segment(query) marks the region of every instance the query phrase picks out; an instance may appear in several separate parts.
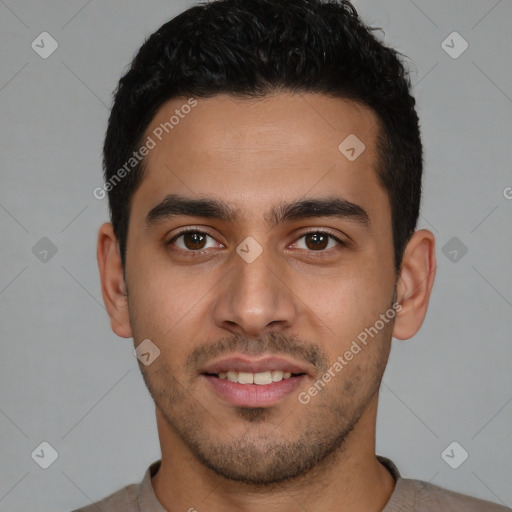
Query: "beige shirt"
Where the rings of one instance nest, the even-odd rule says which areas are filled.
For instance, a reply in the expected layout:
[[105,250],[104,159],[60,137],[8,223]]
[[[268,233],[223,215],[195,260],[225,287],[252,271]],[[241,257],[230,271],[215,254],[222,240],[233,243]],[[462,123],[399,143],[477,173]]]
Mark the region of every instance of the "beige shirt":
[[[507,511],[512,512],[512,509],[450,491],[426,482],[402,478],[394,463],[385,457],[377,456],[378,460],[386,466],[395,479],[396,483],[394,491],[382,512],[503,512]],[[152,463],[147,469],[143,479],[140,483],[127,486],[98,502],[72,512],[173,512],[165,510],[156,497],[151,484],[151,479],[159,469],[161,460]]]

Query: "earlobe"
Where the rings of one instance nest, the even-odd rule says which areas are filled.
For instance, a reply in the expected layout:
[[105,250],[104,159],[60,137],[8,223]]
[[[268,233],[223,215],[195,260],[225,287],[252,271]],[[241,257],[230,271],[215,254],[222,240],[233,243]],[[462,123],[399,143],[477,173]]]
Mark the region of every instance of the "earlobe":
[[109,315],[112,329],[114,333],[121,337],[128,338],[132,337],[129,315],[127,291],[119,249],[119,245],[111,223],[105,223],[100,228],[98,234],[97,253],[97,257],[100,275],[102,294],[106,309]]
[[399,339],[409,339],[417,333],[425,318],[436,273],[435,239],[433,234],[428,230],[423,229],[415,232],[409,241],[404,252],[399,276],[397,282],[397,302],[401,304],[401,309],[397,313],[392,337]]

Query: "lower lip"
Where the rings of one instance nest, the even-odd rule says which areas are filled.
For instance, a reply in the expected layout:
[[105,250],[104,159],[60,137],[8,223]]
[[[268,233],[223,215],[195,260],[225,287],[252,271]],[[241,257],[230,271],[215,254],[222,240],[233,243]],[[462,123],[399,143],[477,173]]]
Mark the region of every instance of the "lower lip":
[[230,404],[243,407],[263,407],[273,405],[284,397],[294,392],[302,383],[307,375],[300,375],[269,384],[265,385],[235,383],[225,379],[203,374],[202,375],[217,394]]

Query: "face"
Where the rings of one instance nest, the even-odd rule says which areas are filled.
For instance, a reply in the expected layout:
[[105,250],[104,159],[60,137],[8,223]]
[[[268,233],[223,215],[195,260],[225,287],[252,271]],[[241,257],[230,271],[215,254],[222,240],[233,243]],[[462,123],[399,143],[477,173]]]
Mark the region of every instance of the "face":
[[[258,100],[241,100],[225,95],[197,100],[195,107],[183,109],[188,99],[175,98],[162,107],[145,133],[157,143],[146,157],[146,175],[132,198],[127,248],[126,279],[130,326],[136,345],[149,338],[161,353],[150,365],[139,364],[158,411],[174,437],[207,467],[228,478],[251,483],[277,482],[301,475],[344,448],[350,432],[360,426],[371,405],[376,403],[378,390],[389,352],[393,325],[392,315],[395,287],[390,199],[376,176],[378,120],[372,111],[356,103],[315,94],[281,94]],[[168,134],[160,128],[178,110],[183,115]],[[353,133],[365,146],[353,142],[340,151],[340,144]],[[373,326],[375,333],[362,344],[363,332]]]

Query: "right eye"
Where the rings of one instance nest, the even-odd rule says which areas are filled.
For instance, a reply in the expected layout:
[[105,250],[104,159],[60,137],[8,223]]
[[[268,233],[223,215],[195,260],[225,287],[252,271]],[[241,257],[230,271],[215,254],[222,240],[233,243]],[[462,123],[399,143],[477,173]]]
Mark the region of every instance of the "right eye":
[[[173,237],[168,243],[168,245],[177,247],[180,250],[186,252],[197,252],[222,245],[217,242],[206,232],[194,229],[194,230],[187,229],[182,231]],[[208,239],[212,240],[209,243]]]

